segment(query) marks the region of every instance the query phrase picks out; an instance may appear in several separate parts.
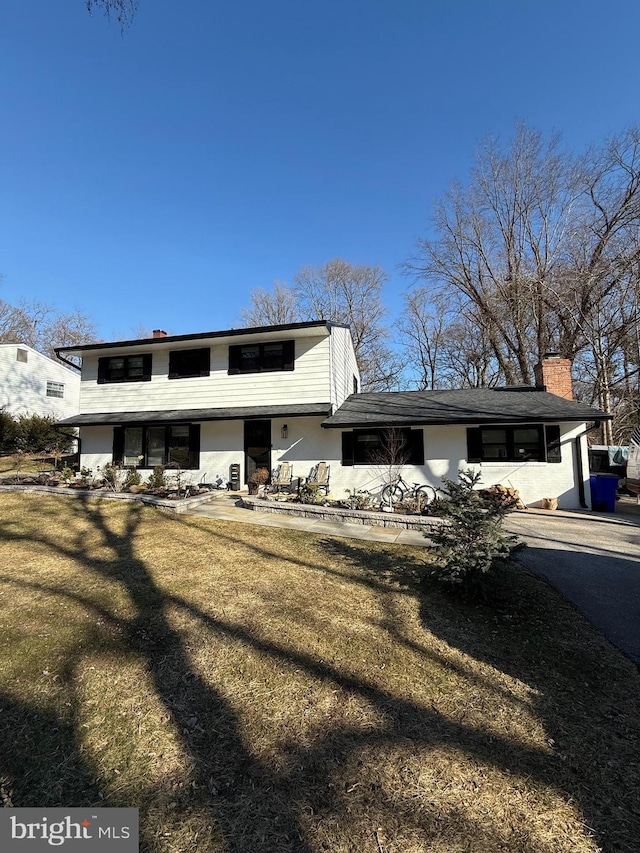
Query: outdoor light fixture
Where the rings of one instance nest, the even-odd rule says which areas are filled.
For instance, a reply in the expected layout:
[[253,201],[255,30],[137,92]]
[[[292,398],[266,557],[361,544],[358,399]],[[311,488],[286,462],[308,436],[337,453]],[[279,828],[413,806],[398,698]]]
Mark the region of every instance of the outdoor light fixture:
[[288,437],[288,427],[285,423],[281,428],[281,436],[284,440]]

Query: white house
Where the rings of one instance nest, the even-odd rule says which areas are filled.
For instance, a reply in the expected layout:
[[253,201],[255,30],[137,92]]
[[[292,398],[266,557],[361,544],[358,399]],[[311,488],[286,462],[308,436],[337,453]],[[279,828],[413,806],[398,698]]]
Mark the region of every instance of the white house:
[[81,464],[92,468],[113,461],[143,469],[174,462],[191,471],[193,480],[211,481],[218,475],[229,476],[230,465],[239,465],[244,484],[257,466],[272,469],[280,462],[290,462],[295,477],[306,477],[314,464],[323,460],[331,465],[330,493],[344,498],[346,488],[378,489],[385,474],[385,447],[399,436],[405,448],[402,470],[405,480],[439,486],[443,475],[455,478],[459,468],[479,467],[485,486],[500,482],[518,489],[526,505],[538,503],[545,497],[558,497],[561,508],[578,507],[589,501],[586,423],[609,416],[564,397],[570,395],[570,364],[556,357],[544,360],[537,388],[473,389],[455,391],[359,393],[360,380],[349,328],[325,321],[174,336],[157,331],[151,339],[92,344],[59,350],[82,358],[80,413],[61,422],[80,427]]
[[79,372],[42,354],[29,346],[12,343],[2,343],[0,347],[0,407],[13,416],[37,414],[43,416],[49,416],[59,419],[70,417],[78,413],[81,381]]

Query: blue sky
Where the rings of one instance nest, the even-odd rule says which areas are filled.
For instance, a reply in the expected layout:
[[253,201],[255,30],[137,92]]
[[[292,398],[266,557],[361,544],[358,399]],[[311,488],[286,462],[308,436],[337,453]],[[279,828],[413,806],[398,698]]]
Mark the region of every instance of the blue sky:
[[625,0],[606,3],[593,0],[326,0],[322,3],[194,0],[141,0],[137,16],[123,36],[115,23],[86,13],[84,0],[4,0],[0,9],[0,273],[0,297],[14,303],[22,298],[49,301],[65,311],[79,307],[94,317],[105,339],[129,336],[139,326],[162,327],[176,334],[233,327],[252,287],[269,287],[274,279],[291,282],[297,269],[339,256],[353,263],[381,265],[389,275],[387,302],[394,317],[409,283],[397,269],[427,230],[431,203],[454,177],[464,178],[479,140],[488,133],[507,138],[518,119],[546,131],[560,130],[567,147],[580,150],[638,121],[640,4]]

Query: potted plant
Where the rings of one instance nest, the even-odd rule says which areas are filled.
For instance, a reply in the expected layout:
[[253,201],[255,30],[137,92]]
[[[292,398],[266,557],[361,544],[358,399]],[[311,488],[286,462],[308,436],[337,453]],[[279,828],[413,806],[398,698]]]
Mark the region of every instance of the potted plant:
[[257,495],[258,493],[259,486],[266,484],[269,478],[269,472],[267,468],[257,468],[254,473],[250,476],[248,486],[250,495]]

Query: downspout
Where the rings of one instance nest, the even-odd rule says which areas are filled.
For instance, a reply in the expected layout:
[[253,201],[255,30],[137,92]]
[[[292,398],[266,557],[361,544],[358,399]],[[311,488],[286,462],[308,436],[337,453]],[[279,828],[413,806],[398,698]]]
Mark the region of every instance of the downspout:
[[576,451],[576,463],[578,471],[578,486],[580,506],[585,509],[589,508],[586,502],[586,498],[584,485],[584,481],[582,476],[583,464],[583,459],[582,448],[580,439],[596,429],[600,429],[600,421],[595,421],[593,426],[581,433],[575,437]]

